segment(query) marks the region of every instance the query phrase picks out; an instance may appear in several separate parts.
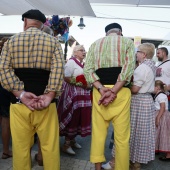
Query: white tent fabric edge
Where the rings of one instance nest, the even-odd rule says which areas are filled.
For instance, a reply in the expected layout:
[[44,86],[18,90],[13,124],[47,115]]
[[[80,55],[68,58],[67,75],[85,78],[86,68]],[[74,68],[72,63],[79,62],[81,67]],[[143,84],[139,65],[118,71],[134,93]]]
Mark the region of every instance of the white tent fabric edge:
[[110,4],[119,5],[117,4],[121,5],[125,5],[128,6],[126,5],[142,6],[154,6],[152,7],[156,6],[154,7],[159,6],[169,6],[170,8],[170,1],[168,0],[89,0],[91,4],[92,3],[101,3]]
[[1,0],[0,3],[0,13],[4,15],[21,15],[25,12],[31,9],[38,9],[46,15],[55,15],[80,16],[84,16],[95,17],[95,13],[93,11],[89,2],[89,0],[46,0],[7,0]]

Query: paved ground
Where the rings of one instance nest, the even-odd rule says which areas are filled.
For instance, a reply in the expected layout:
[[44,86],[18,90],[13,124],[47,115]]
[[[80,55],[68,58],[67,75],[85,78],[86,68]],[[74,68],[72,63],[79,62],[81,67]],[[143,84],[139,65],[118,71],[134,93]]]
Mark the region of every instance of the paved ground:
[[[90,146],[91,137],[90,136],[85,138],[78,137],[77,140],[82,146],[82,149],[76,149],[76,155],[74,156],[70,156],[62,152],[61,153],[61,169],[59,170],[94,170],[94,166],[93,164],[89,162]],[[142,170],[170,170],[170,162],[162,162],[158,160],[159,155],[157,155],[155,161],[150,162],[148,165],[142,165]],[[12,170],[12,158],[10,158],[5,160],[1,159],[0,160],[0,170]],[[43,167],[38,166],[34,159],[34,156],[36,152],[37,148],[36,144],[33,148],[32,155],[32,170],[43,170]],[[112,129],[111,130],[111,126],[109,129],[109,133],[106,142],[106,149],[105,156],[106,154],[106,159],[109,160],[111,156],[111,151],[108,147]],[[2,154],[2,149],[1,136],[0,139],[0,157]],[[60,143],[61,147],[64,141],[64,138],[60,138]]]

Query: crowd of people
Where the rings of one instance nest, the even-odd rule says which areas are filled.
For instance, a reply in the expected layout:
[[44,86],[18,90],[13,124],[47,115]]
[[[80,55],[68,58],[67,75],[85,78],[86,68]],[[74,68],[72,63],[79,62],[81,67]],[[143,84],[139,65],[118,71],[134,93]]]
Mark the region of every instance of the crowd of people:
[[[155,153],[164,152],[165,156],[158,158],[162,161],[170,161],[170,100],[169,96],[170,86],[170,61],[168,58],[168,51],[165,47],[157,48],[157,56],[160,63],[157,67],[152,59],[155,52],[155,46],[151,43],[144,43],[138,46],[136,53],[134,44],[132,40],[122,35],[122,27],[117,23],[111,23],[105,27],[106,36],[95,41],[90,47],[86,57],[86,51],[83,45],[78,45],[74,47],[72,57],[65,63],[62,50],[61,45],[55,35],[53,29],[43,23],[47,22],[45,16],[40,10],[29,10],[22,15],[22,19],[24,23],[24,31],[6,39],[1,43],[0,68],[0,108],[2,139],[3,148],[2,159],[13,158],[13,170],[31,170],[31,161],[30,157],[31,149],[35,141],[36,135],[38,136],[38,153],[34,156],[40,166],[44,166],[44,170],[60,170],[60,157],[59,136],[65,136],[65,141],[62,147],[62,151],[71,155],[76,155],[74,148],[80,149],[83,148],[76,140],[77,136],[85,137],[91,134],[91,144],[90,161],[95,164],[95,170],[107,169],[124,170],[141,170],[141,164],[146,164],[155,159]],[[113,137],[112,160],[105,164],[101,164],[106,161],[104,153],[105,143],[110,122],[112,124],[114,133]],[[12,137],[12,152],[9,148],[10,137]]]
[[[160,152],[161,153],[165,153],[165,155],[160,157],[159,160],[164,161],[170,161],[170,153],[169,155],[170,147],[170,122],[169,118],[170,114],[168,107],[170,106],[168,102],[170,77],[167,76],[170,72],[168,65],[169,60],[168,57],[168,50],[164,47],[159,48],[157,51],[158,60],[162,62],[156,67],[154,62],[152,60],[155,50],[154,45],[149,43],[145,43],[138,46],[138,50],[136,56],[139,63],[135,70],[133,74],[133,83],[131,87],[132,98],[130,108],[130,123],[131,127],[130,142],[130,168],[133,170],[141,170],[141,164],[146,164],[151,161],[155,159],[155,154]],[[116,145],[113,141],[112,155],[112,159],[106,163],[101,166],[105,169],[110,169],[114,167],[116,155],[115,152]],[[163,53],[160,56],[160,50]],[[160,65],[162,69],[160,71]],[[164,65],[165,62],[167,65]]]

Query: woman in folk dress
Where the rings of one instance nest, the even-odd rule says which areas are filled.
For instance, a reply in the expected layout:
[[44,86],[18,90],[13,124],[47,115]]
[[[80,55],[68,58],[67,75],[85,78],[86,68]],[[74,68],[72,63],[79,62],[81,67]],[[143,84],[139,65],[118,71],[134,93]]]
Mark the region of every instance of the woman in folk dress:
[[137,61],[139,62],[139,66],[135,69],[133,77],[134,77],[133,82],[133,84],[131,88],[132,95],[131,106],[131,125],[130,148],[130,153],[131,169],[134,170],[140,170],[141,168],[141,163],[146,164],[155,158],[155,127],[154,102],[151,93],[153,93],[154,89],[155,77],[156,69],[155,64],[152,60],[153,57],[155,52],[155,48],[153,44],[149,43],[144,43],[138,46],[137,54]]
[[85,137],[88,135],[91,135],[91,97],[89,87],[88,85],[83,85],[81,86],[80,84],[75,82],[75,78],[78,76],[82,77],[83,73],[83,69],[84,65],[83,60],[86,56],[86,52],[83,46],[82,45],[78,45],[74,47],[73,52],[73,57],[69,60],[67,62],[65,66],[64,73],[63,93],[59,99],[57,108],[59,117],[60,135],[61,136],[65,136],[65,142],[62,148],[63,151],[69,154],[74,155],[75,155],[75,150],[74,152],[73,147],[80,149],[82,147],[75,141],[75,137],[78,135]]

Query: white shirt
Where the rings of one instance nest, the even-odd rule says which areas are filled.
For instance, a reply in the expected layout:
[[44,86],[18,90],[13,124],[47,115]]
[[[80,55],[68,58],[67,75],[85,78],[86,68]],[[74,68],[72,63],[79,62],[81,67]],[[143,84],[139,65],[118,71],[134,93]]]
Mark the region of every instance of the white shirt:
[[137,67],[134,72],[133,86],[134,85],[135,85],[139,87],[141,87],[139,91],[137,92],[140,93],[152,93],[154,91],[155,77],[153,72],[151,68],[147,65],[142,63],[142,64]]
[[[70,59],[71,60],[68,60],[64,68],[64,76],[67,77],[77,77],[79,75],[83,74],[83,68],[80,67],[74,60]],[[79,61],[78,58],[77,60]]]
[[161,65],[157,67],[156,74],[156,79],[154,80],[161,80],[164,84],[169,85],[170,83],[170,61],[168,61],[166,62]]
[[160,103],[165,103],[165,110],[168,110],[168,100],[167,96],[163,93],[161,93],[156,97],[155,102],[155,108],[156,110],[160,110]]

